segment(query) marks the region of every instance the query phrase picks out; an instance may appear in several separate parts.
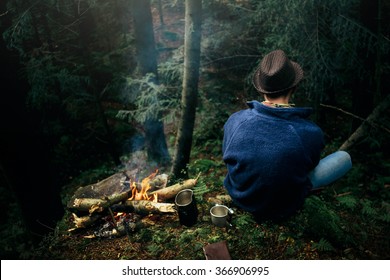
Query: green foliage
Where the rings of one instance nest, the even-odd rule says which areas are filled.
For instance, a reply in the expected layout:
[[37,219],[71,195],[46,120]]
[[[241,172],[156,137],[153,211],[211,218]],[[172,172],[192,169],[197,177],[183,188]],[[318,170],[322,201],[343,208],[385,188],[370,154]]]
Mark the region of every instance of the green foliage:
[[176,107],[178,103],[177,99],[170,98],[167,94],[166,87],[162,84],[157,84],[153,74],[150,73],[138,79],[130,77],[127,78],[127,83],[125,101],[135,106],[134,110],[118,110],[117,118],[129,121],[133,119],[141,123],[150,118],[160,119],[163,114],[164,113]]
[[390,225],[390,203],[383,201],[381,207],[381,212],[382,212],[378,218],[380,220],[389,225]]
[[377,211],[373,206],[371,201],[365,199],[361,201],[362,207],[362,213],[367,216],[367,217],[372,218],[376,217],[378,213],[377,212]]
[[[133,51],[130,44],[132,37],[123,25],[129,14],[128,2],[124,1],[86,1],[78,3],[67,3],[55,1],[43,1],[33,2],[29,1],[9,0],[8,5],[9,14],[12,18],[12,23],[3,35],[9,47],[18,51],[23,69],[22,74],[31,85],[27,100],[29,107],[41,120],[41,125],[38,129],[43,134],[50,148],[54,166],[58,169],[59,176],[65,179],[78,173],[80,169],[91,168],[91,161],[97,164],[107,160],[108,152],[107,146],[122,143],[110,143],[106,123],[110,123],[104,111],[109,106],[118,108],[119,95],[124,76],[134,64]],[[109,126],[114,132],[118,131]],[[116,139],[122,139],[119,135]]]
[[172,57],[169,59],[163,62],[158,65],[159,81],[167,86],[167,90],[169,90],[171,95],[174,95],[176,92],[176,97],[180,97],[181,87],[182,83],[183,69],[183,64],[184,60],[183,53],[183,47],[180,47],[177,51],[173,52]]
[[[363,77],[367,74],[364,62],[365,57],[377,51],[376,45],[381,35],[373,34],[358,21],[356,12],[360,2],[356,0],[338,1],[287,1],[278,1],[261,1],[257,3],[255,16],[250,18],[253,28],[262,25],[263,40],[259,47],[261,53],[265,53],[278,48],[285,50],[293,60],[299,61],[305,71],[309,83],[304,82],[302,86],[307,93],[318,100],[324,97],[326,89],[330,87],[338,87],[344,84],[346,80],[358,77]],[[367,51],[362,57],[362,50]],[[279,15],[290,15],[284,18]],[[390,44],[385,43],[387,50]]]
[[192,172],[207,172],[211,169],[217,167],[219,167],[223,164],[219,161],[217,161],[209,159],[196,159],[191,165],[191,169],[195,171]]
[[[221,173],[221,167],[224,168],[224,164],[220,160],[201,158],[196,160],[188,165],[188,170],[192,177],[197,177],[200,173],[200,176],[196,187],[199,188],[199,193],[202,194],[209,192],[216,189],[219,190],[223,183],[225,172]],[[196,153],[197,148],[194,148],[194,153]]]
[[304,205],[303,214],[306,219],[307,225],[306,229],[307,233],[315,237],[320,238],[324,238],[330,241],[339,244],[344,244],[348,243],[348,237],[344,231],[342,225],[342,221],[341,217],[322,200],[316,196],[312,196],[307,198]]
[[340,203],[343,206],[347,208],[352,210],[356,207],[358,203],[357,199],[353,196],[347,195],[349,196],[345,196],[337,197],[337,199]]
[[158,65],[158,78],[151,73],[141,77],[136,77],[133,75],[126,75],[126,82],[123,89],[122,100],[125,104],[130,104],[133,109],[127,110],[118,110],[117,118],[130,122],[133,120],[142,123],[149,118],[153,118],[162,119],[168,122],[176,121],[176,117],[180,108],[180,100],[183,69],[183,58],[182,47],[169,58]]
[[247,214],[249,213],[245,213],[236,217],[233,222],[235,227],[239,228],[237,229],[241,229],[245,230],[248,226],[253,226],[253,225],[255,222],[252,216],[253,215]]
[[152,240],[153,238],[153,233],[150,229],[144,228],[142,229],[141,230],[139,236],[141,242],[146,243]]
[[[30,240],[30,237],[28,233],[28,230],[24,224],[20,219],[20,213],[11,213],[12,222],[6,221],[7,228],[2,227],[0,234],[2,236],[0,244],[1,252],[2,259],[17,259],[21,258],[24,259],[30,257],[29,252],[33,246]],[[9,211],[13,212],[17,209],[15,205],[9,204]]]
[[[384,187],[389,184],[390,180],[390,177],[385,175],[385,176],[378,175],[375,179],[371,182],[369,190],[373,193],[378,195],[380,197],[385,201],[389,201],[390,197],[390,194]],[[389,164],[383,163],[383,166],[384,170],[389,170]]]
[[334,251],[335,249],[330,242],[323,238],[321,238],[318,242],[313,245],[314,248],[321,252],[325,252]]
[[180,236],[178,242],[179,240],[179,243],[187,244],[192,242],[190,241],[193,241],[194,237],[195,237],[192,230],[187,230],[183,232]]
[[199,201],[203,201],[203,195],[209,192],[210,190],[202,178],[203,177],[200,177],[197,182],[196,186],[193,189],[194,195],[196,200]]
[[149,245],[148,244],[147,249],[153,258],[157,258],[164,249],[162,246],[161,246],[153,243]]
[[21,207],[18,202],[12,191],[6,188],[7,185],[2,173],[0,173],[0,194],[1,213],[0,240],[0,255],[1,259],[9,259],[30,258],[30,251],[33,247],[30,234],[24,220],[22,218]]

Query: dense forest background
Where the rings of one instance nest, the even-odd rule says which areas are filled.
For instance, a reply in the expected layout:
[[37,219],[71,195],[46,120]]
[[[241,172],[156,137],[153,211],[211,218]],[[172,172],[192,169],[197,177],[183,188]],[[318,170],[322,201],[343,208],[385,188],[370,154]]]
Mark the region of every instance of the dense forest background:
[[[61,255],[59,236],[67,198],[76,185],[87,185],[125,168],[139,169],[144,175],[158,168],[162,172],[178,173],[170,167],[176,158],[178,129],[181,118],[185,53],[185,1],[156,0],[143,2],[152,14],[148,19],[139,0],[126,1],[122,0],[7,0],[0,3],[1,106],[0,115],[1,248],[1,258],[82,258],[78,255]],[[297,105],[315,107],[314,119],[324,130],[327,143],[324,155],[336,150],[360,128],[347,148],[352,155],[354,167],[347,177],[318,196],[309,199],[302,213],[287,225],[268,225],[254,226],[251,218],[242,212],[236,222],[237,230],[245,230],[240,241],[222,232],[207,230],[178,235],[208,242],[232,238],[231,243],[239,249],[234,258],[276,258],[270,247],[283,258],[389,258],[390,193],[389,100],[390,1],[386,0],[302,0],[292,1],[270,0],[203,0],[197,99],[190,155],[185,170],[185,176],[194,176],[202,171],[201,186],[204,192],[223,193],[224,167],[221,160],[221,145],[224,123],[230,114],[245,107],[245,101],[260,98],[251,85],[251,75],[264,54],[278,48],[283,49],[291,59],[300,63],[305,71],[305,78],[295,99]],[[173,242],[162,233],[157,241],[146,229],[141,235],[150,244],[137,258],[162,258],[160,247]],[[54,242],[60,248],[51,255],[43,255],[44,248],[55,247]],[[84,252],[84,258],[115,258],[115,255],[90,256]],[[183,251],[182,258],[202,258],[198,251],[187,256]],[[263,248],[264,255],[254,253],[254,248]],[[146,23],[150,19],[152,29],[147,29]],[[269,242],[254,242],[261,239]]]

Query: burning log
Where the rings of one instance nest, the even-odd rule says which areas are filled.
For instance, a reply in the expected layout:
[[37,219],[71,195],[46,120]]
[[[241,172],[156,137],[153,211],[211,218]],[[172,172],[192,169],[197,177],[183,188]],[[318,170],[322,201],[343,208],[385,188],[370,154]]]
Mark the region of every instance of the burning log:
[[74,199],[72,204],[68,204],[68,208],[84,212],[88,212],[91,214],[97,212],[102,212],[108,207],[114,204],[116,204],[127,199],[128,197],[128,192],[122,192],[124,193],[114,194],[104,199],[102,198],[76,198]]
[[157,195],[159,201],[165,201],[175,197],[178,192],[185,189],[191,189],[196,185],[197,181],[197,179],[189,179],[184,181],[165,188],[151,192],[149,195]]
[[117,212],[134,212],[142,215],[158,213],[175,213],[174,204],[170,203],[162,203],[145,200],[126,200],[124,203],[120,204],[112,205],[111,207],[112,211]]
[[129,192],[131,192],[130,183],[130,178],[126,172],[121,172],[113,175],[99,182],[79,188],[75,193],[67,204],[68,208],[73,211],[88,212],[102,212],[104,208],[106,208],[113,204],[115,204],[128,198]]

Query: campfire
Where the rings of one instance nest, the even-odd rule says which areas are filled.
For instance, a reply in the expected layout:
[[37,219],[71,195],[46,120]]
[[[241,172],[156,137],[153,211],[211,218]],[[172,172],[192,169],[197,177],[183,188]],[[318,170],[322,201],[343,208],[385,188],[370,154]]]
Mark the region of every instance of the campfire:
[[148,195],[148,191],[152,188],[150,181],[155,177],[159,170],[155,170],[157,171],[153,173],[147,177],[142,180],[141,185],[141,189],[139,192],[135,181],[132,182],[131,186],[131,190],[132,196],[127,200],[144,200],[156,202],[158,201],[158,194],[156,193],[152,195],[153,196]]
[[104,237],[110,238],[129,234],[135,231],[144,218],[151,215],[155,215],[176,214],[175,205],[171,202],[177,193],[184,189],[191,189],[197,184],[197,179],[190,179],[167,187],[168,177],[165,173],[158,175],[158,169],[140,182],[136,180],[130,171],[125,171],[117,173],[97,183],[80,187],[75,193],[68,203],[67,207],[72,213],[72,220],[75,227],[68,230],[71,232],[81,229],[85,229],[94,227],[98,224],[101,226],[91,235],[84,236],[87,238]]

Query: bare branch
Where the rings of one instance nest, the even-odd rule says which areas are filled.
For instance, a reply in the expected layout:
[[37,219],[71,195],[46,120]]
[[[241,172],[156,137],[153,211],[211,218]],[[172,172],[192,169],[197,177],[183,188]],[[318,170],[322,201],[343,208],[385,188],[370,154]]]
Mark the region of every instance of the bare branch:
[[[348,150],[356,144],[360,139],[364,138],[367,134],[368,129],[368,125],[371,124],[371,125],[383,115],[390,106],[390,95],[387,95],[387,96],[373,111],[367,118],[356,130],[341,146],[338,150]],[[382,128],[386,131],[389,132],[389,130],[380,126]]]
[[8,10],[6,11],[5,12],[0,14],[0,17],[7,15],[9,12]]
[[337,107],[329,105],[323,104],[321,102],[320,106],[328,108],[334,109],[352,117],[360,120],[369,124],[374,127],[382,129],[389,133],[390,133],[390,129],[371,120],[367,118],[368,119],[365,119],[361,117],[349,112]]

